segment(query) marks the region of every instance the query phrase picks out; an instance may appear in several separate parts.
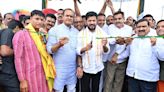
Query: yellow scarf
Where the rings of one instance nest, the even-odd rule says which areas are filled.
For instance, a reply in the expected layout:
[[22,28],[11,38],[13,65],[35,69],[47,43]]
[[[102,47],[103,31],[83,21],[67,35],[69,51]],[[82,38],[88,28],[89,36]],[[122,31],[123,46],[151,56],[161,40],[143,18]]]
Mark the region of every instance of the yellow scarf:
[[[96,51],[96,56],[95,56],[96,58],[96,64],[100,65],[99,64],[99,62],[97,62],[98,61],[102,61],[100,60],[101,58],[102,57],[98,57],[103,51],[102,45],[101,41],[103,40],[101,39],[96,39],[96,46],[95,53]],[[89,42],[90,44],[89,39],[90,37],[92,42],[94,38],[89,35],[89,29],[87,28],[81,31],[83,32],[82,35],[82,43],[83,47],[87,45]],[[102,29],[98,26],[97,25],[95,30],[96,34],[96,37],[104,37],[103,32],[102,34]],[[90,64],[91,63],[90,60],[89,52],[87,50],[86,53],[85,53],[87,57],[86,57],[88,61],[88,63],[86,63],[87,68]],[[93,45],[93,42],[92,43]]]
[[48,85],[49,91],[52,92],[54,81],[54,77],[55,79],[56,73],[55,66],[53,60],[49,54],[47,53],[46,48],[44,44],[40,38],[40,34],[39,36],[36,31],[33,27],[32,24],[27,25],[26,27],[29,31],[30,35],[34,41],[39,52],[41,57],[43,67],[46,78]]

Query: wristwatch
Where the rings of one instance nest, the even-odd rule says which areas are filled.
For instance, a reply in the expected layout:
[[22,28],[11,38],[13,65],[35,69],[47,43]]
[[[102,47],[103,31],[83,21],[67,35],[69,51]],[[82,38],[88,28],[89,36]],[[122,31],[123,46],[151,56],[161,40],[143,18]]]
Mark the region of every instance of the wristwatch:
[[76,66],[82,68],[84,67],[80,64],[79,64]]

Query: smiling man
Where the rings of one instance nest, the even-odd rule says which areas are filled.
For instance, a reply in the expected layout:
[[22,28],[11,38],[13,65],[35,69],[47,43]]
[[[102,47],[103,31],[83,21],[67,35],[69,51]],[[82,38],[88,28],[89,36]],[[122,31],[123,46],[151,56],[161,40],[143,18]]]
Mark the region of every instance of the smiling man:
[[47,32],[54,26],[56,22],[56,18],[54,14],[47,14],[46,17],[45,24],[45,28]]
[[[98,92],[99,90],[99,84],[101,72],[104,68],[102,55],[103,56],[104,54],[108,54],[110,50],[108,42],[107,38],[106,40],[105,37],[107,36],[105,32],[97,25],[97,14],[94,12],[89,12],[86,14],[87,26],[87,27],[81,31],[80,32],[78,35],[77,53],[82,57],[82,62],[78,62],[78,67],[77,72],[81,72],[79,71],[81,70],[85,72],[78,73],[76,73],[80,75],[81,79],[81,92]],[[104,37],[105,38],[103,39],[96,39],[96,37],[100,37]],[[91,90],[93,91],[90,91]]]
[[124,37],[131,37],[131,36],[133,32],[132,33],[132,29],[131,27],[124,24],[125,19],[124,17],[124,13],[120,11],[116,12],[115,12],[113,16],[114,20],[114,24],[112,24],[109,26],[108,35],[114,37],[119,37],[116,39],[110,39],[110,43],[111,51],[108,56],[107,69],[107,74],[105,82],[104,92],[121,92],[124,79],[125,74],[126,62],[125,63],[126,59],[127,58],[123,58],[121,59],[117,57],[120,57],[122,52],[124,51],[126,46],[125,45],[124,40],[125,42]]
[[39,29],[39,28],[43,26],[44,22],[44,17],[45,17],[42,11],[37,10],[33,10],[31,13],[30,20],[30,24],[28,24],[24,30],[16,33],[13,39],[13,43],[15,60],[16,71],[20,82],[20,91],[23,92],[52,92],[54,78],[55,76],[55,72],[54,65],[53,61],[51,57],[46,51],[45,45],[42,39],[41,39],[42,37],[39,33],[38,35]]
[[[137,39],[133,39],[133,40],[129,46],[129,59],[127,67],[126,74],[128,77],[128,86],[129,92],[156,92],[157,90],[157,82],[159,79],[159,72],[160,66],[159,68],[159,63],[158,59],[163,60],[164,60],[162,53],[164,52],[164,49],[161,43],[160,39],[148,38],[135,38]],[[136,22],[137,34],[136,36],[140,37],[149,36],[157,36],[151,30],[149,23],[146,19],[142,19]]]
[[[160,79],[158,83],[158,92],[164,92],[164,62],[160,62]],[[164,20],[161,20],[157,22],[157,28],[156,26],[157,34],[160,36],[164,36]],[[163,43],[162,47],[163,45],[164,47],[164,39],[160,39],[162,40],[161,43],[162,44]]]
[[75,16],[74,19],[74,26],[77,30],[78,28],[78,31],[80,31],[84,28],[84,24],[83,20],[81,16]]
[[53,59],[56,67],[57,75],[54,82],[54,86],[55,92],[63,92],[64,87],[66,84],[67,88],[67,92],[75,92],[76,80],[76,46],[77,34],[79,31],[72,26],[73,23],[74,11],[71,9],[68,8],[64,10],[63,17],[63,23],[54,27],[48,32],[49,36],[48,38],[47,47],[48,52],[53,55]]

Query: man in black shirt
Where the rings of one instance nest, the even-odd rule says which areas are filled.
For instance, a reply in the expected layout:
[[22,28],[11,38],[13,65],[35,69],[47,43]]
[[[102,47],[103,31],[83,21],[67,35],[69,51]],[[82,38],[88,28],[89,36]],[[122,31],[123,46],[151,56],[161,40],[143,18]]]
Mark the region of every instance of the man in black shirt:
[[22,23],[16,20],[12,20],[12,21],[8,23],[8,28],[3,30],[1,33],[0,38],[0,55],[2,58],[1,62],[2,62],[1,66],[0,75],[0,86],[4,88],[5,92],[20,92],[19,82],[17,76],[15,69],[14,60],[13,47],[12,43],[12,39],[14,35],[14,33],[20,30],[20,28],[23,28],[23,24],[20,24]]

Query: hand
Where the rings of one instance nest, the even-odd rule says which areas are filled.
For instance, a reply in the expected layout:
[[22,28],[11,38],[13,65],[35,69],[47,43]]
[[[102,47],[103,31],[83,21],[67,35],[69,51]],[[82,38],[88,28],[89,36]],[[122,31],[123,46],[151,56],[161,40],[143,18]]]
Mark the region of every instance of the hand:
[[113,4],[111,0],[106,0],[106,4],[111,8],[113,8]]
[[83,74],[83,70],[82,67],[77,67],[76,74],[76,75],[78,78],[82,78]]
[[61,46],[62,46],[67,43],[68,43],[69,39],[68,37],[63,37],[59,39],[59,42]]
[[116,63],[118,59],[118,54],[116,52],[112,57],[111,62],[112,64],[116,64]]
[[92,43],[88,43],[90,44],[87,44],[86,48],[85,46],[85,51],[87,51],[91,49],[92,47]]
[[129,45],[130,44],[132,43],[133,39],[134,38],[129,37],[125,39],[125,44]]
[[157,39],[152,37],[151,39],[150,37],[150,40],[153,47],[156,43],[156,41]]
[[102,46],[106,46],[107,42],[107,38],[103,38],[102,41]]
[[81,49],[80,53],[82,54],[83,53],[91,49],[92,47],[92,40],[91,42]]
[[42,34],[47,34],[47,31],[43,28],[39,28],[39,32],[44,33]]
[[26,80],[22,80],[24,81],[20,81],[20,92],[28,92],[28,84]]
[[126,42],[125,41],[123,37],[119,37],[116,39],[116,43],[120,45],[122,45]]

